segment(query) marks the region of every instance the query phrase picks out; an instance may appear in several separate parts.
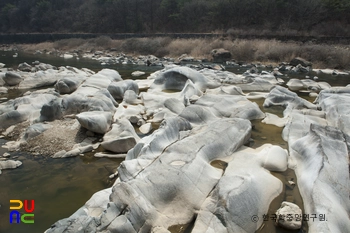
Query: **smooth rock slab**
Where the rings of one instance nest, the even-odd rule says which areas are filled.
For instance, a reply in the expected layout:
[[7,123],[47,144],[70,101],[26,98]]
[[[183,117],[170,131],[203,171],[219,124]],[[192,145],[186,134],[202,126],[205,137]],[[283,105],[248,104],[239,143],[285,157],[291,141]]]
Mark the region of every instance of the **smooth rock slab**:
[[208,108],[215,116],[220,117],[237,117],[250,120],[257,119],[265,118],[265,114],[261,111],[256,103],[251,102],[244,97],[235,95],[234,96],[228,95],[214,95],[206,94],[199,98],[194,105],[202,106]]
[[328,90],[321,91],[319,96],[316,101],[321,107],[325,112],[326,118],[330,125],[336,127],[341,130],[346,134],[350,135],[350,88],[346,87],[341,88],[332,88]]
[[[313,221],[308,221],[309,232],[350,232],[350,221],[348,213],[350,208],[349,195],[350,188],[349,167],[349,143],[350,137],[334,127],[311,124],[308,134],[303,137],[293,141],[289,141],[290,145],[290,167],[295,170],[298,181],[298,185],[304,204],[305,213],[310,214],[316,214],[317,218]],[[327,221],[322,221],[318,216],[325,215]]]
[[[142,231],[151,230],[153,226],[160,226],[166,229],[171,225],[188,223],[193,216],[195,211],[205,199],[220,177],[222,172],[216,169],[210,165],[210,161],[233,152],[238,147],[248,139],[250,132],[250,121],[239,119],[223,119],[217,121],[212,124],[197,127],[188,132],[173,143],[169,145],[168,143],[159,145],[151,142],[150,146],[142,143],[144,148],[148,148],[149,152],[155,160],[150,160],[151,163],[145,167],[139,165],[133,160],[123,162],[118,170],[122,183],[116,185],[111,196],[111,200],[118,205],[126,205],[130,206],[130,210],[125,215],[130,223],[136,227],[136,231]],[[138,161],[146,160],[151,157],[146,151],[138,156]],[[160,152],[158,156],[154,158],[156,150]],[[154,188],[151,190],[148,188],[152,183]],[[162,133],[171,133],[170,129],[167,130]],[[216,135],[228,135],[223,138]],[[165,150],[159,148],[161,146],[165,146]],[[129,193],[130,197],[126,197],[125,193]]]
[[202,206],[198,213],[192,233],[237,233],[235,232],[248,233],[255,232],[264,221],[261,217],[256,223],[251,219],[253,215],[261,216],[267,212],[271,201],[281,193],[283,189],[282,182],[271,174],[269,171],[285,171],[287,168],[287,159],[288,155],[286,151],[279,147],[266,144],[259,148],[255,149],[243,147],[223,160],[229,164],[226,168],[222,177]]
[[[89,202],[94,204],[96,200],[102,200],[100,204],[96,204],[94,208],[88,203],[69,218],[55,223],[47,232],[60,232],[68,227],[75,232],[79,229],[92,232],[101,232],[106,231],[126,233],[164,231],[170,226],[189,223],[193,218],[204,201],[222,176],[222,172],[209,164],[213,160],[224,157],[233,152],[250,138],[251,123],[247,120],[235,118],[225,119],[219,119],[215,122],[192,128],[188,121],[180,117],[165,119],[159,129],[149,136],[142,139],[133,149],[129,151],[126,159],[118,169],[119,178],[113,188],[111,195],[105,193],[102,198],[91,198]],[[221,138],[217,135],[226,135]]]
[[275,86],[270,92],[266,98],[264,102],[263,107],[278,106],[286,107],[285,111],[283,113],[285,117],[289,115],[290,112],[294,109],[301,109],[305,108],[310,109],[317,109],[317,106],[311,103],[306,100],[299,97],[296,93],[292,92],[285,88],[280,86]]
[[91,112],[84,112],[77,115],[76,116],[77,119],[81,125],[83,127],[89,130],[90,131],[97,133],[102,134],[106,133],[109,129],[111,125],[113,116],[110,112],[98,111],[93,111]]

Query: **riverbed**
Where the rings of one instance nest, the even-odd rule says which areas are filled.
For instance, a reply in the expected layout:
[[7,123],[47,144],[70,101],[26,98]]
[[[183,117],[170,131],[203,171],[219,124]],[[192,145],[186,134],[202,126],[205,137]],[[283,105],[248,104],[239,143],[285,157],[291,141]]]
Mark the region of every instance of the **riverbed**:
[[[57,160],[39,155],[35,156],[24,152],[15,152],[12,156],[18,156],[18,160],[23,162],[22,166],[13,170],[4,170],[0,176],[1,189],[0,194],[0,232],[16,233],[25,232],[42,232],[58,220],[69,216],[84,204],[95,192],[112,186],[114,180],[108,176],[114,173],[122,160],[118,159],[95,158],[91,152],[78,157]],[[123,65],[119,64],[103,66],[95,60],[81,58],[66,59],[49,55],[36,55],[24,53],[19,53],[17,57],[13,57],[14,52],[0,52],[0,61],[8,67],[16,68],[18,64],[24,62],[31,63],[37,60],[56,66],[71,66],[79,68],[88,68],[94,71],[109,68],[117,70],[124,79],[132,78],[131,73],[137,70],[147,72],[140,78],[145,78],[151,73],[163,67],[151,67],[136,65]],[[256,120],[253,122],[252,142],[249,146],[256,148],[265,143],[270,143],[287,149],[288,145],[281,137],[282,128],[264,124]],[[35,224],[9,224],[9,199],[30,200],[35,200]],[[288,181],[296,179],[293,171],[289,169],[285,173],[274,174],[285,184],[283,193],[271,204],[269,214],[274,213],[282,201],[287,200],[294,202],[302,207],[302,201],[297,187],[291,187],[287,185]],[[349,84],[350,77],[346,75],[339,76],[327,75],[320,75],[312,72],[307,74],[301,74],[285,75],[283,79],[313,77],[317,75],[319,81],[325,81],[334,86],[344,86]],[[267,221],[258,232],[263,233],[305,232],[308,226],[304,226],[301,231],[286,231],[274,226],[273,221]],[[262,108],[263,98],[255,101],[259,105],[263,112],[269,112],[281,116],[283,109],[278,107],[266,109]],[[13,98],[21,96],[24,92],[11,91],[7,94],[2,94],[1,98]],[[239,74],[247,70],[249,66],[244,67],[227,67],[227,70]],[[190,226],[171,227],[171,232],[189,232]],[[310,101],[315,100],[306,94],[299,95]],[[0,140],[0,144],[5,144],[6,138]],[[0,155],[7,151],[0,148]]]

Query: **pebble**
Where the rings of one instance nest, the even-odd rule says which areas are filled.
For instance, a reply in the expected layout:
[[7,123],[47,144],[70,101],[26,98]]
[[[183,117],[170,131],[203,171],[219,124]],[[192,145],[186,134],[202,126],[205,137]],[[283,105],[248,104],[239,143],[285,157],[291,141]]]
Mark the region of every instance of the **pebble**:
[[151,133],[152,127],[151,123],[147,123],[145,124],[140,127],[139,128],[140,132],[143,134],[148,134],[150,131]]
[[295,182],[291,181],[288,181],[289,184],[293,186],[295,185]]
[[135,71],[131,73],[132,76],[137,77],[144,75],[145,75],[145,72],[139,71]]

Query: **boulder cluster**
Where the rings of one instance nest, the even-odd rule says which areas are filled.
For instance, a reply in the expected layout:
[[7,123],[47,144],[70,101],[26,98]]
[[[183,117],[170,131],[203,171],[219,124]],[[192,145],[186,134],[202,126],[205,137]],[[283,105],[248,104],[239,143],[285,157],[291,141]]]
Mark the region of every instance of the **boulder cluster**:
[[[117,177],[112,187],[98,192],[71,216],[53,224],[45,233],[72,232],[117,232],[130,233],[143,232],[166,233],[171,226],[193,223],[192,233],[223,232],[254,232],[259,229],[272,201],[281,194],[286,184],[272,174],[286,171],[288,167],[294,169],[306,214],[326,215],[327,221],[317,219],[308,222],[309,232],[350,232],[349,203],[350,181],[349,177],[350,121],[350,87],[332,87],[326,83],[309,80],[288,80],[287,88],[282,86],[284,82],[276,70],[269,72],[259,72],[255,67],[240,75],[226,71],[207,68],[195,69],[184,66],[171,65],[150,75],[147,79],[124,80],[116,70],[104,69],[98,72],[70,67],[55,68],[39,63],[35,69],[22,64],[16,72],[2,68],[0,74],[0,86],[9,89],[29,90],[20,97],[8,100],[0,104],[0,129],[5,136],[19,130],[17,141],[8,142],[6,146],[10,152],[32,146],[35,141],[56,140],[52,136],[66,138],[72,136],[71,143],[59,142],[60,146],[43,149],[54,158],[62,158],[80,155],[100,147],[105,151],[94,154],[98,157],[125,158],[112,177]],[[288,150],[272,144],[265,144],[257,148],[248,147],[251,140],[252,126],[251,120],[261,120],[265,123],[284,127],[282,137],[288,144]],[[283,202],[277,214],[301,214],[300,208],[293,203]],[[301,98],[293,91],[307,90],[318,95],[315,104]],[[299,229],[303,223],[294,219],[287,223],[279,218],[275,222],[288,229]],[[274,106],[285,107],[282,118],[261,110]],[[20,161],[0,160],[0,169],[13,168],[21,165]],[[265,98],[262,109],[249,99]],[[222,163],[222,167],[215,166],[216,161]]]

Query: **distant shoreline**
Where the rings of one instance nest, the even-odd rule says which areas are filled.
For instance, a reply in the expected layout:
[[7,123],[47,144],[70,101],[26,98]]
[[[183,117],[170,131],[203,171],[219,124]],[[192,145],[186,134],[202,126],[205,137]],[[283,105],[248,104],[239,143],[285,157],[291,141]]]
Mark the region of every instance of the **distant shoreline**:
[[[152,34],[152,37],[141,37],[146,34],[136,34],[140,37],[117,39],[105,35],[93,38],[81,38],[59,39],[59,35],[75,35],[96,36],[101,34],[19,34],[23,37],[50,35],[56,37],[57,41],[49,41],[38,43],[9,43],[0,45],[0,50],[34,52],[53,54],[76,53],[81,54],[99,52],[112,55],[123,54],[130,56],[149,55],[153,55],[159,58],[169,57],[176,59],[186,56],[201,60],[211,60],[212,56],[211,52],[215,49],[223,48],[232,54],[230,61],[245,63],[278,64],[284,62],[288,62],[295,57],[301,57],[311,62],[313,68],[327,68],[345,70],[350,70],[350,48],[349,44],[335,43],[320,43],[317,39],[304,42],[291,40],[284,41],[275,39],[242,39],[224,34],[212,34],[163,34],[172,36],[154,36],[159,34]],[[199,36],[196,38],[180,38],[180,35],[185,36]],[[120,36],[135,36],[135,34],[117,34]],[[0,39],[5,37],[0,35]]]
[[208,38],[225,38],[229,37],[233,39],[243,39],[252,40],[256,39],[285,41],[306,42],[312,42],[318,44],[322,43],[345,44],[350,44],[350,36],[325,36],[303,35],[275,34],[251,34],[248,32],[243,34],[229,33],[0,33],[0,44],[30,43],[54,42],[65,39],[91,39],[106,36],[114,40],[137,38],[147,38],[168,37],[174,39],[185,39]]

